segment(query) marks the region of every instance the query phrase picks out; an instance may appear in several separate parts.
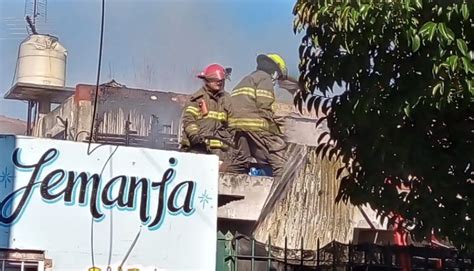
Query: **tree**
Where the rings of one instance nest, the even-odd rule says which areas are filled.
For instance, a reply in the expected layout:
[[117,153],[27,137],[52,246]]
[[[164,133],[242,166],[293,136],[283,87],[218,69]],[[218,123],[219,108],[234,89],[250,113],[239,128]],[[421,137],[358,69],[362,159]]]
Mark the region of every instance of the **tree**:
[[[305,103],[309,110],[318,109],[325,113],[318,122],[326,121],[330,132],[319,137],[331,136],[329,142],[318,146],[320,154],[342,158],[343,166],[337,173],[341,182],[337,200],[359,205],[368,203],[383,218],[393,224],[397,214],[414,224],[413,236],[419,240],[433,233],[438,237],[446,237],[461,248],[474,249],[474,76],[474,1],[414,0],[371,1],[353,0],[298,0],[295,6],[295,31],[306,31],[300,46],[300,81],[303,90],[296,95],[295,103],[301,110]],[[328,97],[336,84],[345,90],[342,94]],[[410,190],[399,190],[403,185]]]

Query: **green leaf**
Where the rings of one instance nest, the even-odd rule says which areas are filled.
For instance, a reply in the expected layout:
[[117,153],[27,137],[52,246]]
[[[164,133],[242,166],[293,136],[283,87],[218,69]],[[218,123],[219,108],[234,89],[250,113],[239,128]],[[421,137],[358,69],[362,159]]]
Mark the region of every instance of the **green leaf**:
[[457,46],[460,51],[464,56],[468,56],[468,49],[467,45],[465,41],[461,39],[458,39],[456,40]]
[[438,75],[439,68],[435,63],[432,68],[432,73],[433,77],[436,77],[437,73]]
[[443,83],[441,83],[443,82],[439,83],[433,87],[432,91],[432,95],[435,96],[436,96],[436,95],[439,91],[441,94],[441,90]]
[[444,38],[445,40],[452,41],[454,40],[454,33],[451,29],[447,27],[445,23],[439,23],[438,26],[438,30],[439,28],[440,33]]
[[468,84],[468,89],[472,96],[473,95],[474,97],[474,80],[466,80],[467,86]]
[[451,18],[453,13],[454,12],[451,11],[447,12],[447,15],[448,21],[451,21]]
[[356,110],[359,104],[359,101],[361,100],[357,100],[353,107],[352,112],[354,113]]
[[441,7],[439,7],[437,11],[437,15],[440,16],[442,14],[443,8]]
[[424,37],[429,35],[433,28],[436,28],[437,24],[431,21],[430,22],[426,22],[421,28],[420,27],[419,34]]
[[362,6],[360,10],[360,14],[361,14],[363,19],[365,19],[369,10],[370,6],[369,4],[366,4],[362,5]]
[[447,58],[446,62],[450,67],[452,71],[455,71],[457,67],[458,63],[457,64],[458,56],[454,55],[452,56],[451,56]]
[[417,8],[422,9],[423,5],[422,7],[422,1],[420,0],[415,0],[416,7],[419,7]]
[[461,12],[464,20],[468,20],[469,16],[469,12],[468,7],[466,3],[463,3],[461,8]]
[[474,64],[466,57],[462,57],[462,60],[465,72],[467,73],[465,74],[474,73]]
[[418,51],[418,50],[420,47],[420,37],[417,35],[416,35],[412,37],[412,51],[414,52]]
[[424,38],[428,38],[429,41],[432,41],[433,38],[438,26],[438,24],[430,21],[430,22],[425,23],[420,29],[419,34]]
[[411,115],[411,108],[409,104],[408,104],[404,107],[404,111],[407,117],[410,117]]
[[441,57],[443,57],[445,55],[446,51],[447,50],[441,49],[440,48],[439,55]]
[[462,57],[462,60],[465,72],[467,73],[465,74],[468,74],[470,69],[470,62],[468,58],[466,57]]

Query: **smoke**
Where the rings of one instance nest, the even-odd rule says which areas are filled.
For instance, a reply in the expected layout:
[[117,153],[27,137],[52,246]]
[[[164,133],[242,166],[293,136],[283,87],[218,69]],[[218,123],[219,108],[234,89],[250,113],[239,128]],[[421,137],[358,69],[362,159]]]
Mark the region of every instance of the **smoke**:
[[111,63],[116,81],[135,87],[190,93],[198,89],[202,83],[194,76],[211,62],[233,67],[232,81],[227,83],[226,89],[230,90],[242,77],[255,69],[255,58],[259,53],[274,52],[281,54],[287,61],[293,73],[297,71],[299,38],[292,31],[292,3],[287,1],[208,1],[128,1],[110,2],[107,7],[107,14],[105,48],[105,59]]

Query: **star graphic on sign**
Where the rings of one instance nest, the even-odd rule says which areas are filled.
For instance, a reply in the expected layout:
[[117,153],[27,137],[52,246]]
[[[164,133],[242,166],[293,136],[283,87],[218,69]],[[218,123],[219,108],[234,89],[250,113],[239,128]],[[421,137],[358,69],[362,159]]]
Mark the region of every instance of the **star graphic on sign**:
[[11,183],[13,178],[13,175],[9,172],[7,167],[5,165],[5,167],[1,174],[0,175],[0,183],[2,183],[3,182],[6,189],[7,183]]
[[201,195],[201,196],[197,197],[200,199],[200,203],[202,203],[203,207],[204,210],[206,204],[208,204],[211,199],[212,201],[212,199],[208,194],[206,189]]

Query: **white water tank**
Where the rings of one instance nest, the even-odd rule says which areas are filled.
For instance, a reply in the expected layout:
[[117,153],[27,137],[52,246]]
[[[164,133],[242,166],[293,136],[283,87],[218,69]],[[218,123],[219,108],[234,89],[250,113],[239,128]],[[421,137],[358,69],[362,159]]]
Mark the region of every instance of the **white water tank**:
[[31,35],[22,42],[19,49],[19,53],[17,63],[16,82],[37,84],[42,85],[61,86],[65,86],[66,66],[67,50],[58,42],[58,38],[48,35],[38,35]]

